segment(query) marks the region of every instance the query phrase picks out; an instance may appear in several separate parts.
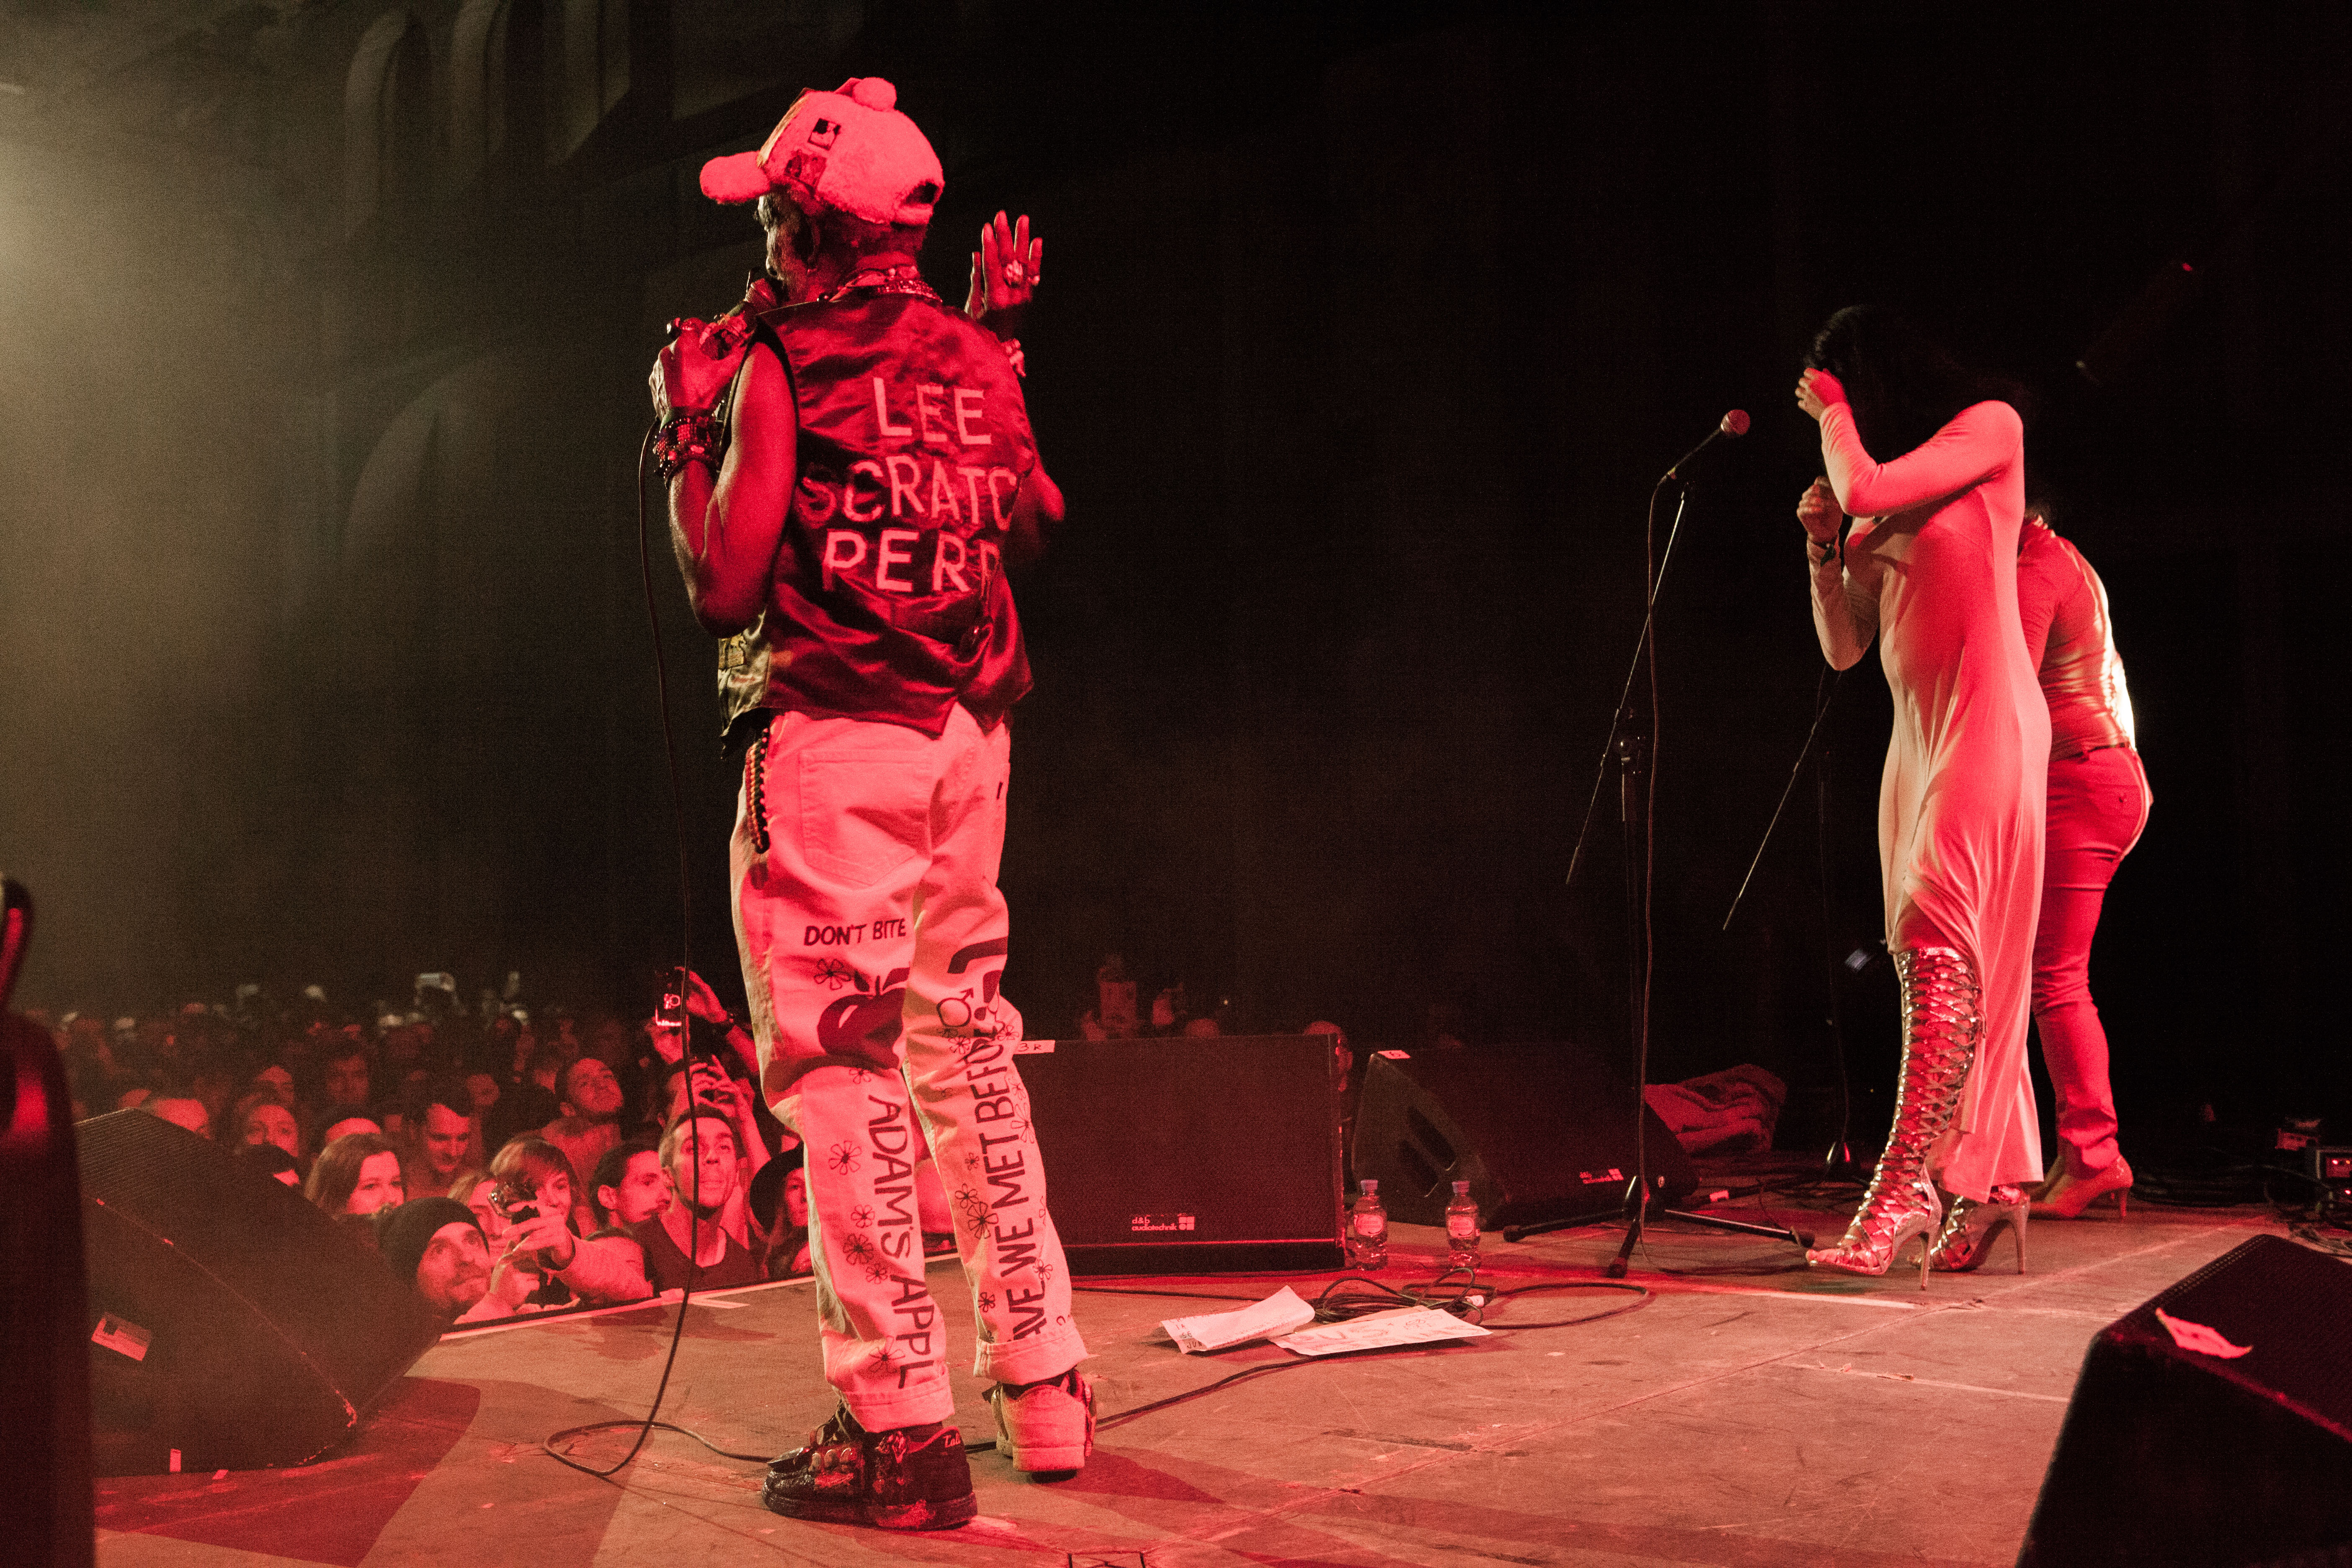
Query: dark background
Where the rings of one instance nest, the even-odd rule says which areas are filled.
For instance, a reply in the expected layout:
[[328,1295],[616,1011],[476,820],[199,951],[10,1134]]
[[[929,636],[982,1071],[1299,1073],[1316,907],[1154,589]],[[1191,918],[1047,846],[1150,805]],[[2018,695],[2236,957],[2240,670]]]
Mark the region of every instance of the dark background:
[[[1789,392],[1807,339],[1832,308],[1866,299],[1908,309],[1965,354],[2032,381],[2031,475],[2108,583],[2158,805],[2112,895],[2094,974],[2136,1125],[2352,1110],[2334,980],[2346,940],[2341,594],[2347,565],[2346,10],[2336,6],[1971,8],[1963,19],[1883,5],[1176,7],[659,0],[19,5],[1,26],[0,331],[0,863],[33,886],[44,921],[18,1005],[125,1010],[316,982],[355,1014],[446,968],[470,991],[519,969],[529,999],[635,1008],[679,943],[676,854],[630,496],[659,323],[726,308],[758,251],[752,221],[695,193],[704,158],[757,143],[799,87],[883,74],[940,148],[950,179],[926,269],[960,300],[969,237],[998,207],[1027,212],[1048,239],[1044,298],[1026,332],[1033,416],[1072,514],[1056,552],[1020,590],[1039,686],[1017,716],[1009,990],[1039,1036],[1071,1032],[1106,952],[1255,1031],[1337,1018],[1362,1042],[1585,1038],[1623,1057],[1623,867],[1607,797],[1576,885],[1564,877],[1640,612],[1643,505],[1654,477],[1736,405],[1756,427],[1705,464],[1662,600],[1654,1077],[1761,1062],[1796,1086],[1783,1142],[1824,1139],[1837,1119],[1837,1004],[1857,1086],[1888,1078],[1894,991],[1884,963],[1837,984],[1836,961],[1880,935],[1873,815],[1888,704],[1874,659],[1838,682],[1822,743],[1729,931],[1723,917],[1824,691],[1791,509],[1819,455]],[[656,531],[653,568],[685,799],[698,965],[732,983],[720,849],[734,782],[719,768],[709,662]]]

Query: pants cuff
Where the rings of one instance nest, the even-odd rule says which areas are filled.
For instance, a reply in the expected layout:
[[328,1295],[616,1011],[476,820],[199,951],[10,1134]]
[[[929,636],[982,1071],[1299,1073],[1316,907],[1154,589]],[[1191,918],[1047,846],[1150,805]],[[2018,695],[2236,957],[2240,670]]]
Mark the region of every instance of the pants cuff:
[[954,1415],[952,1391],[944,1386],[884,1398],[854,1395],[843,1390],[840,1397],[862,1427],[872,1433],[950,1420]]
[[1041,1335],[1013,1342],[981,1346],[973,1369],[977,1375],[1007,1384],[1025,1384],[1051,1380],[1078,1364],[1089,1353],[1076,1328],[1067,1328],[1055,1334]]

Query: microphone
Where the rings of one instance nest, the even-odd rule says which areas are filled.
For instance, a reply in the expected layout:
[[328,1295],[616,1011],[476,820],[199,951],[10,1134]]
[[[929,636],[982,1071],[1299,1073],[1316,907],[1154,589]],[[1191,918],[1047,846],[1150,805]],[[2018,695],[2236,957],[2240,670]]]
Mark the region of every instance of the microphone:
[[1737,437],[1745,434],[1750,426],[1749,416],[1743,410],[1734,409],[1725,414],[1715,429],[1666,471],[1660,480],[1661,484],[1679,478],[1681,469],[1720,437]]

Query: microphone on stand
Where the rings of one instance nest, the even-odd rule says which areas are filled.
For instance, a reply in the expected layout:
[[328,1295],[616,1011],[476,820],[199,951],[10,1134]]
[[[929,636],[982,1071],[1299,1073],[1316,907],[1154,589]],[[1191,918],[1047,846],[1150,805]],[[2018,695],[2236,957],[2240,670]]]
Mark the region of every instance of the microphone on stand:
[[1749,416],[1743,410],[1734,409],[1725,414],[1715,429],[1666,471],[1660,480],[1661,484],[1679,478],[1681,469],[1720,437],[1737,437],[1745,434],[1750,426]]

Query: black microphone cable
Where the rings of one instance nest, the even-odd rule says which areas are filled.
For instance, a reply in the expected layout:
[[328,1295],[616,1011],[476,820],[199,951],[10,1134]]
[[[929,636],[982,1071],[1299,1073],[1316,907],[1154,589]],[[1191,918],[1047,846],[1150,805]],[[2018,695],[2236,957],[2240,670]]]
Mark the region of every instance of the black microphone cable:
[[[682,1433],[724,1457],[756,1461],[755,1456],[728,1454],[688,1430],[658,1421],[682,1338],[694,1280],[698,1274],[701,1179],[699,1122],[689,1091],[688,1148],[693,1168],[689,1215],[688,1270],[681,1289],[673,1331],[657,1386],[646,1415],[640,1421],[599,1422],[564,1429],[542,1438],[541,1448],[561,1464],[606,1481],[634,1461],[655,1428]],[[688,840],[657,605],[650,563],[646,483],[647,464],[659,427],[649,426],[641,442],[636,467],[636,539],[642,587],[652,639],[658,709],[678,862],[681,974],[691,970],[691,903]],[[636,1426],[638,1434],[625,1456],[602,1470],[570,1457],[555,1444],[591,1432]],[[680,1035],[691,1089],[690,1026]]]

